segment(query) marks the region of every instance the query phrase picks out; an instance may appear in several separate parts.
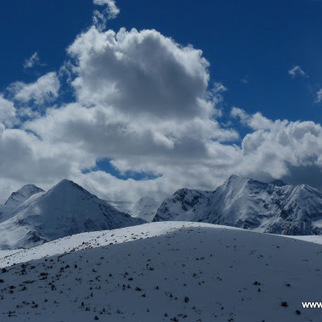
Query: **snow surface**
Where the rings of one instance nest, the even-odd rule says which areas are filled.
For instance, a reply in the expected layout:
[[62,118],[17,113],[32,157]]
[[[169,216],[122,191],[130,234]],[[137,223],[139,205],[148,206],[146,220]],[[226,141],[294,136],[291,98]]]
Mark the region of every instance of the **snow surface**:
[[301,301],[321,301],[322,255],[321,246],[291,238],[202,223],[172,222],[146,224],[109,231],[85,233],[50,242],[31,249],[0,252],[0,260],[2,271],[0,278],[0,321],[7,321],[122,321],[259,321],[320,321],[321,314],[319,309],[302,309]]

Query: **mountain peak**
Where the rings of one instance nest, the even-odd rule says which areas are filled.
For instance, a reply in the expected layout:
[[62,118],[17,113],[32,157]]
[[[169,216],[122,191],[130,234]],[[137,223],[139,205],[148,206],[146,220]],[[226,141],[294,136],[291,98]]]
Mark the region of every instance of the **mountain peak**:
[[80,189],[84,189],[83,188],[79,186],[79,185],[72,181],[68,179],[63,179],[52,188],[59,187],[72,187]]
[[143,197],[142,197],[134,204],[130,213],[133,217],[140,218],[149,222],[153,220],[154,217],[159,204],[156,200],[150,197],[146,196],[145,196]]
[[227,185],[228,183],[229,185],[232,184],[234,185],[242,183],[244,184],[250,181],[254,181],[254,180],[247,177],[239,176],[234,174],[232,175],[227,179],[225,179],[227,180],[223,183]]
[[47,192],[54,193],[62,193],[73,192],[71,191],[77,192],[75,191],[81,192],[85,194],[92,195],[91,193],[86,190],[76,183],[72,181],[67,179],[63,179]]
[[233,174],[231,175],[230,175],[226,181],[229,182],[236,181],[234,180],[239,180],[242,178],[237,175]]
[[279,179],[275,180],[274,180],[270,182],[270,184],[276,186],[280,187],[288,185],[288,184],[281,180],[277,180]]
[[33,184],[27,184],[23,186],[23,187],[16,191],[12,193],[5,203],[5,206],[9,208],[15,208],[17,207],[32,196],[33,195],[40,192],[44,192],[44,190],[40,188]]

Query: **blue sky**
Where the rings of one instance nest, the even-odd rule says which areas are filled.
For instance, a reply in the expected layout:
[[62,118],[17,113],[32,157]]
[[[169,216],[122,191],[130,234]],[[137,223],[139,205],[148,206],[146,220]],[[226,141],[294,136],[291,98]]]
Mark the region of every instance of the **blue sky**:
[[[322,1],[307,0],[265,1],[210,1],[84,0],[28,1],[1,1],[0,8],[1,43],[0,60],[0,121],[3,125],[2,155],[6,154],[2,167],[11,164],[13,168],[0,178],[3,192],[30,181],[46,187],[63,177],[70,177],[105,197],[118,198],[128,189],[134,192],[125,198],[135,198],[147,193],[164,195],[182,186],[201,188],[213,188],[232,173],[251,176],[264,180],[282,178],[294,183],[306,182],[320,187],[322,162],[320,155],[322,143],[321,129],[322,89]],[[124,27],[128,34],[120,33],[113,48],[106,48],[108,29],[118,33]],[[117,52],[132,59],[130,65],[124,60],[122,64],[109,58]],[[98,115],[104,115],[105,123],[100,125]],[[128,74],[135,80],[135,86],[128,82]],[[184,63],[177,60],[179,56],[185,59]],[[142,30],[156,31],[143,34]],[[132,41],[137,42],[135,46],[128,45]],[[99,16],[105,21],[95,19]]]
[[[118,4],[122,11],[118,18],[109,22],[107,27],[117,30],[122,27],[142,29],[153,28],[183,45],[191,44],[203,51],[206,58],[210,63],[210,74],[213,80],[220,81],[230,90],[224,95],[227,106],[234,105],[240,106],[250,112],[261,111],[270,118],[286,118],[292,120],[314,120],[321,122],[320,106],[314,103],[315,94],[322,86],[321,76],[322,72],[321,54],[322,50],[321,24],[322,16],[322,2],[310,0],[276,1],[202,1],[198,4],[194,1],[131,1],[119,0]],[[19,80],[33,80],[36,73],[58,69],[66,58],[65,49],[74,39],[76,35],[90,25],[94,6],[90,0],[24,1],[17,1],[3,1],[0,5],[1,43],[6,44],[1,51],[1,70],[0,83],[3,90],[9,83]],[[26,58],[32,55],[36,50],[46,66],[32,72],[23,70],[23,63]],[[292,80],[287,71],[298,65],[307,73],[307,77],[298,77]],[[245,85],[241,80],[249,81]]]

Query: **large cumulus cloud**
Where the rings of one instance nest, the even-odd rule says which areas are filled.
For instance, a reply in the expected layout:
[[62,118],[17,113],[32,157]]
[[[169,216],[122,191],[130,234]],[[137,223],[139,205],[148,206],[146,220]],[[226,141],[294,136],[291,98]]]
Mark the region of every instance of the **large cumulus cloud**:
[[75,71],[78,75],[72,83],[76,91],[78,100],[86,105],[97,104],[109,105],[118,110],[132,115],[143,114],[165,119],[174,117],[182,119],[212,114],[213,105],[206,100],[209,75],[207,71],[208,63],[202,56],[202,52],[191,47],[181,47],[171,39],[164,36],[154,30],[144,30],[140,32],[134,29],[128,32],[122,28],[117,34],[113,31],[101,32],[94,27],[85,33],[81,34],[69,48],[68,53],[76,59]]
[[[108,195],[127,194],[126,190],[132,191],[131,196],[139,197],[143,190],[165,193],[185,185],[199,185],[206,186],[215,179],[215,175],[208,175],[209,179],[202,183],[209,166],[209,159],[213,154],[214,146],[219,142],[236,139],[238,135],[234,130],[223,129],[214,118],[217,112],[215,105],[221,101],[220,90],[216,89],[212,92],[208,89],[209,77],[207,68],[209,64],[202,56],[202,52],[190,46],[183,47],[154,30],[144,30],[140,32],[134,29],[128,32],[123,29],[116,33],[112,31],[102,31],[94,27],[81,34],[69,48],[68,52],[73,61],[72,69],[73,77],[71,83],[75,90],[76,102],[48,108],[43,116],[38,115],[34,118],[25,122],[14,132],[7,130],[3,135],[4,142],[10,133],[15,138],[11,143],[19,157],[8,150],[8,162],[11,168],[6,177],[22,181],[31,180],[35,176],[47,183],[55,177],[59,180],[64,175],[90,186],[97,186],[97,191],[105,191]],[[40,106],[46,99],[46,94],[57,97],[60,84],[56,73],[48,73],[31,84],[16,83],[10,87],[14,94],[14,99],[27,103],[31,100]],[[119,180],[104,172],[94,171],[97,161],[105,158],[112,159],[111,164],[122,173],[132,171],[154,173],[159,179],[142,182],[131,180]],[[113,182],[112,187],[99,188],[101,183]],[[127,184],[132,189],[124,189]],[[97,180],[96,185],[91,180]]]

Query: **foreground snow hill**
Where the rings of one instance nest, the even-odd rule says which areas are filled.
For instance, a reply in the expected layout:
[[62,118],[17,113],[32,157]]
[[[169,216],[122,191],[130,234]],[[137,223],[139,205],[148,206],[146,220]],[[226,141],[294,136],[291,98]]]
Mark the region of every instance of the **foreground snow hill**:
[[292,186],[279,181],[274,181],[270,183],[264,183],[252,179],[240,177],[233,175],[221,186],[214,191],[203,191],[187,189],[178,190],[173,196],[165,200],[159,208],[153,221],[169,221],[167,220],[205,222],[232,226],[254,230],[260,232],[264,232],[289,235],[317,235],[322,234],[322,193],[315,189],[307,185]]
[[28,248],[52,240],[81,232],[112,229],[136,225],[144,223],[144,221],[130,216],[117,210],[105,201],[98,198],[73,182],[68,180],[63,180],[47,192],[43,192],[32,194],[30,198],[21,203],[18,203],[17,207],[7,211],[5,220],[0,223],[0,249]]
[[[320,245],[284,237],[201,223],[161,222],[108,231],[86,233],[68,237],[30,249],[0,253],[2,270],[0,278],[0,321],[7,321],[128,321],[140,322],[161,321],[320,321],[321,309],[302,309],[301,301],[320,301],[322,293],[320,286],[322,275],[321,270],[322,254]],[[21,263],[33,258],[30,262]]]

